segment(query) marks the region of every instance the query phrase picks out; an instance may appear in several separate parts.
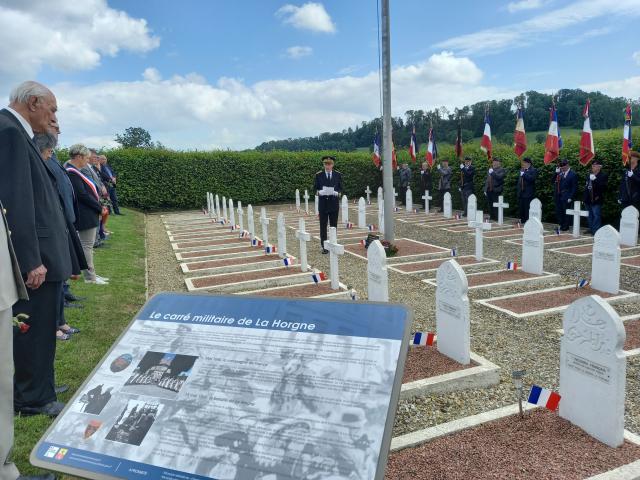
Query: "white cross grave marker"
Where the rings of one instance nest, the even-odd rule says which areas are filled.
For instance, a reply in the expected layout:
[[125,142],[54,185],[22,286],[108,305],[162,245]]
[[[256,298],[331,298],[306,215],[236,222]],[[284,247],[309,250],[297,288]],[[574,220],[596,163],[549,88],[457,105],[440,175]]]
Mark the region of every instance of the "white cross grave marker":
[[452,201],[450,192],[445,192],[443,200],[443,214],[444,218],[452,218]]
[[369,187],[369,185],[368,184],[365,190],[365,193],[367,198],[366,199],[367,204],[371,205],[371,200],[370,196],[372,192]]
[[368,263],[367,268],[368,290],[368,300],[371,301],[389,302],[387,259],[384,248],[379,240],[375,240],[369,244],[367,251],[367,257]]
[[383,197],[382,188],[379,188],[377,197],[378,215],[378,228],[380,233],[384,235],[384,201]]
[[236,223],[235,222],[235,214],[233,201],[230,197],[228,201],[229,205],[229,209],[230,221],[232,227],[235,228]]
[[247,208],[247,216],[249,235],[251,242],[255,237],[255,231],[254,216],[253,209],[251,204],[249,204]]
[[211,193],[209,192],[206,193],[207,205],[207,213],[210,219],[211,217],[212,219],[212,208]]
[[637,245],[638,238],[639,222],[638,218],[639,214],[638,210],[633,206],[628,206],[622,210],[620,224],[620,241],[621,245],[633,247]]
[[427,190],[426,190],[424,195],[421,197],[424,201],[425,209],[425,214],[429,214],[430,212],[430,206],[429,202],[434,198],[429,195],[429,191]]
[[383,188],[384,187],[378,187],[377,192],[377,198],[379,202],[382,197],[383,199],[383,193],[384,195]]
[[348,199],[346,195],[342,195],[341,206],[341,215],[342,223],[345,224],[349,221],[349,210]]
[[238,222],[240,235],[244,230],[244,221],[243,219],[244,215],[243,210],[241,204],[241,202],[238,202],[237,212],[238,216]]
[[266,211],[265,207],[261,207],[260,220],[259,218],[260,223],[262,226],[262,237],[263,244],[265,248],[269,246],[268,237],[268,227],[270,220],[267,218]]
[[467,209],[467,221],[468,227],[473,228],[473,224],[476,218],[477,206],[477,198],[475,194],[471,194],[468,198]]
[[309,212],[309,199],[310,197],[307,190],[305,189],[304,195],[305,205],[305,212],[308,216]]
[[591,287],[601,291],[614,294],[618,294],[619,290],[620,276],[620,261],[621,257],[619,233],[610,225],[605,225],[598,230],[594,236],[594,241],[592,257]]
[[475,220],[472,224],[471,227],[475,229],[475,255],[476,261],[483,261],[483,231],[487,230],[491,230],[491,224],[483,221],[483,211],[481,210],[476,212]]
[[286,231],[286,226],[285,222],[284,213],[280,212],[277,217],[277,249],[278,253],[281,258],[285,258],[287,256]]
[[544,242],[543,225],[536,217],[530,217],[524,226],[523,233],[522,256],[522,270],[527,273],[539,275],[542,275],[543,271],[544,249]]
[[541,201],[537,198],[535,198],[531,201],[529,209],[529,218],[537,218],[542,224],[542,205]]
[[215,196],[215,202],[216,216],[216,220],[220,220],[220,214],[221,216],[220,207],[219,197],[217,193]]
[[564,332],[561,341],[559,388],[561,399],[559,406],[559,415],[579,427],[598,440],[613,448],[620,446],[624,440],[624,424],[626,377],[626,358],[623,348],[625,341],[625,328],[617,312],[597,294],[579,299],[571,304],[564,314],[563,319]]
[[566,209],[566,215],[573,215],[573,225],[572,236],[575,238],[579,238],[580,234],[580,216],[588,217],[588,211],[584,210],[581,210],[580,205],[581,207],[581,201],[574,201],[574,209]]
[[494,202],[492,207],[497,207],[498,209],[498,225],[503,225],[504,217],[504,209],[509,207],[509,204],[504,202],[503,196],[501,194],[498,198],[498,202]]
[[407,187],[406,196],[405,194],[406,211],[410,213],[413,209],[413,194],[410,188],[411,187]]
[[330,252],[330,275],[331,287],[334,291],[339,289],[339,278],[338,255],[344,255],[344,246],[337,243],[337,231],[335,227],[330,227],[329,232],[329,239],[324,241],[324,248]]
[[315,214],[316,216],[319,215],[319,196],[317,195],[315,195]]
[[436,277],[437,281],[436,298],[436,322],[437,348],[439,352],[451,358],[461,364],[466,365],[470,363],[470,309],[468,295],[468,282],[465,274],[454,258],[441,264],[437,271]]
[[358,202],[358,229],[362,229],[366,228],[366,203],[364,198],[362,197],[361,196]]
[[225,196],[223,196],[222,199],[223,214],[223,218],[226,222],[228,220],[227,207],[227,201]]
[[301,206],[301,202],[299,189],[296,189],[295,192],[295,198],[296,210],[299,211],[300,211]]
[[299,241],[299,253],[301,265],[301,271],[306,272],[308,268],[307,261],[307,244],[311,239],[311,234],[305,231],[305,222],[304,218],[299,218],[299,227],[295,234],[296,237]]

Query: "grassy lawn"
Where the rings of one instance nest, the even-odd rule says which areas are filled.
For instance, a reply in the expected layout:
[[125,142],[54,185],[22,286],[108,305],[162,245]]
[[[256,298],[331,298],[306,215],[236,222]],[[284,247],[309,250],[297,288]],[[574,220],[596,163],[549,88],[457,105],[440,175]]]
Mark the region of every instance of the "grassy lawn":
[[[110,286],[87,285],[81,280],[72,282],[71,287],[75,295],[85,297],[83,309],[66,309],[65,316],[67,323],[82,330],[69,341],[57,341],[56,378],[58,384],[64,383],[70,385],[70,390],[59,397],[60,401],[67,402],[110,347],[145,301],[145,260],[144,217],[141,213],[124,209],[125,216],[110,216],[107,227],[114,232],[105,247],[95,250],[95,262],[97,274],[110,278]],[[51,423],[49,418],[41,415],[33,417],[15,417],[16,436],[13,458],[22,475],[39,473],[37,469],[31,466],[28,460],[30,451]]]

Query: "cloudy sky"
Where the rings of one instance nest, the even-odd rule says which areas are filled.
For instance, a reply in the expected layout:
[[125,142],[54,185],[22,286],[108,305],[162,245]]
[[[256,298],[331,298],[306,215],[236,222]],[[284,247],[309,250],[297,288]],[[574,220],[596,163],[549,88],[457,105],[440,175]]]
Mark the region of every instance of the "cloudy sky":
[[[266,140],[315,135],[325,131],[338,131],[379,115],[376,0],[329,0],[305,3],[270,0],[221,1],[199,0],[157,0],[151,1],[99,0],[0,0],[0,95],[6,100],[11,87],[25,79],[36,79],[49,85],[58,97],[63,145],[81,141],[97,147],[114,145],[113,136],[129,126],[142,126],[166,146],[185,149],[251,148]],[[426,2],[422,0],[391,0],[393,114],[402,115],[407,109],[460,106],[490,98],[509,98],[525,90],[552,91],[561,88],[596,89],[615,96],[640,98],[640,42],[637,35],[640,0],[543,0]]]

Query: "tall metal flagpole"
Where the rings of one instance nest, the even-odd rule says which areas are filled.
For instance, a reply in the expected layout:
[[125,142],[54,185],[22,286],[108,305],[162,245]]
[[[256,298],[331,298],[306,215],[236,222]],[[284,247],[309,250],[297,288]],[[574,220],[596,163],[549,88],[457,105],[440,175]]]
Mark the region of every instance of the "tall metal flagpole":
[[393,191],[392,146],[391,100],[390,63],[390,27],[389,0],[382,0],[382,76],[383,98],[383,178],[384,204],[384,238],[388,241],[393,241],[395,237],[394,224],[394,217],[395,197]]

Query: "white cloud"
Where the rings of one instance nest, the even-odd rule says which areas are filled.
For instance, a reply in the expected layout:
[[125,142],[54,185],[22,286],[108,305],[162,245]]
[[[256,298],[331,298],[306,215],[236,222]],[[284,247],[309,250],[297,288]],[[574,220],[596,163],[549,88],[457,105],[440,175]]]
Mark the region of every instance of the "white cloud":
[[612,32],[614,30],[610,27],[604,27],[588,30],[581,34],[567,40],[562,43],[564,45],[575,45],[581,43],[586,40],[600,36],[606,35]]
[[[106,82],[85,86],[66,84],[53,85],[52,89],[58,98],[60,123],[63,133],[61,141],[65,146],[81,140],[99,147],[129,126],[140,126],[149,130],[153,138],[170,147],[187,149],[224,148],[251,148],[266,140],[315,135],[327,131],[339,131],[379,115],[377,71],[360,76],[346,76],[322,80],[268,80],[249,85],[237,79],[223,78],[211,84],[196,74],[163,78],[157,70],[148,67],[139,81],[125,82]],[[444,105],[451,108],[490,98],[511,98],[520,92],[502,90],[483,85],[483,73],[470,59],[456,56],[449,52],[441,52],[417,64],[394,67],[392,74],[393,114],[402,116],[407,109],[430,109]]]
[[311,55],[313,52],[313,48],[306,46],[293,46],[286,49],[286,56],[292,59],[297,59]]
[[116,56],[122,49],[142,54],[159,46],[160,39],[150,32],[146,20],[131,18],[127,13],[110,8],[105,0],[46,0],[4,0],[0,6],[0,83],[5,88],[16,82],[35,77],[40,68],[45,64],[54,68],[67,71],[86,70],[98,67],[103,56]]
[[546,2],[543,0],[520,0],[518,1],[511,2],[507,5],[507,9],[510,13],[514,13],[525,10],[529,10],[541,8]]
[[287,4],[283,6],[276,12],[276,16],[282,19],[285,24],[289,24],[299,29],[308,30],[315,32],[328,33],[335,33],[336,27],[330,16],[321,3],[309,2],[299,7],[291,4]]
[[637,99],[640,98],[640,76],[636,76],[625,79],[608,81],[583,85],[578,87],[587,92],[594,91],[599,91],[611,96]]
[[563,30],[604,16],[631,17],[636,17],[640,15],[638,0],[579,0],[562,7],[533,17],[522,22],[484,30],[451,38],[436,44],[436,48],[452,50],[464,55],[473,54],[487,54],[496,53],[509,49],[525,46],[545,39],[544,34]]
[[632,58],[640,67],[640,51],[637,51],[632,54]]

